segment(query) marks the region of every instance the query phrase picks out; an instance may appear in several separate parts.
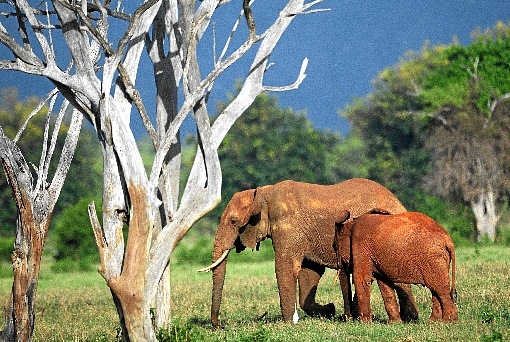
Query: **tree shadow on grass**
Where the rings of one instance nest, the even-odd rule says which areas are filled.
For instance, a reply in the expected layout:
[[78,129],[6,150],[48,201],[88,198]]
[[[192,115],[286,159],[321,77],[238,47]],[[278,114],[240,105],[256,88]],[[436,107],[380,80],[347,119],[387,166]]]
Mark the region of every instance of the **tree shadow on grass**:
[[193,325],[204,328],[212,327],[212,326],[210,318],[206,319],[202,317],[196,317],[196,316],[189,319],[188,318],[187,324]]

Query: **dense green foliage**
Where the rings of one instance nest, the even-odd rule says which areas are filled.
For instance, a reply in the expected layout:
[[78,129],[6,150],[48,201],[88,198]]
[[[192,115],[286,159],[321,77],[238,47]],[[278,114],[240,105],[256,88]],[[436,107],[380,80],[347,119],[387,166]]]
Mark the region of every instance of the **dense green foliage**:
[[[54,241],[53,247],[55,251],[54,257],[56,262],[52,265],[54,271],[90,270],[91,266],[99,263],[98,251],[92,231],[90,220],[88,215],[87,206],[94,199],[90,198],[82,198],[74,205],[67,208],[60,216],[52,233],[52,241]],[[100,203],[96,203],[96,209],[98,213],[98,217],[101,217],[101,208]]]
[[294,113],[291,108],[283,109],[278,105],[276,97],[265,93],[256,98],[254,102],[235,123],[223,141],[218,151],[223,170],[225,170],[223,189],[226,195],[230,195],[239,190],[249,189],[268,184],[273,184],[286,179],[292,179],[299,181],[327,184],[332,182],[330,171],[331,165],[326,164],[326,157],[331,147],[338,143],[339,139],[337,135],[327,132],[322,132],[314,129],[311,123],[306,117],[304,113]]

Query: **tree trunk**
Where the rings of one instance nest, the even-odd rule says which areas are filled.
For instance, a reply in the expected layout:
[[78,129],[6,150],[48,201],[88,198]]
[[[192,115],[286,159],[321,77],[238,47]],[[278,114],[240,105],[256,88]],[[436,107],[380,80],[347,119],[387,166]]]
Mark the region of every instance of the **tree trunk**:
[[[74,110],[71,122],[57,169],[49,187],[46,180],[55,140],[52,139],[49,150],[43,149],[35,187],[29,167],[17,145],[8,138],[0,127],[0,156],[5,173],[12,190],[18,210],[18,217],[14,250],[11,257],[13,266],[14,278],[11,296],[6,306],[5,317],[5,325],[2,335],[2,341],[31,341],[34,327],[35,317],[34,309],[42,254],[53,210],[68,171],[76,146],[82,122],[82,115]],[[65,101],[59,114],[63,116],[67,108],[67,101]],[[60,127],[57,125],[54,132],[58,132]]]
[[[8,303],[6,313],[6,326],[12,327],[13,330],[4,329],[2,336],[3,341],[30,341],[33,333],[35,318],[35,312],[34,312],[39,273],[44,241],[38,234],[30,234],[31,238],[24,237],[25,242],[21,244],[16,243],[15,249],[11,257],[14,271],[14,279],[12,291],[12,295],[9,300],[13,303]],[[22,228],[26,232],[32,232],[39,231],[34,226],[32,221]],[[7,321],[12,321],[12,324],[7,324]]]
[[476,221],[477,241],[481,241],[486,235],[490,240],[494,241],[495,237],[496,226],[500,218],[496,214],[496,210],[493,192],[489,190],[488,191],[479,195],[476,199],[471,201],[471,205]]

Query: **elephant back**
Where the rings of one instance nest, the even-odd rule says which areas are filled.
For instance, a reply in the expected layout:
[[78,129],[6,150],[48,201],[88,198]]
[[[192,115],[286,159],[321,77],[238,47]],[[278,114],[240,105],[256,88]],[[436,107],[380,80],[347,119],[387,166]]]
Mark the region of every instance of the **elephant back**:
[[370,211],[375,208],[383,209],[387,211],[391,214],[398,214],[408,211],[393,193],[380,184],[371,180],[360,178],[353,178],[340,183],[334,186],[338,195],[338,205],[341,210],[348,210],[350,213],[350,220],[358,217]]
[[[336,253],[333,247],[333,242],[335,234],[335,223],[340,213],[345,210],[350,211],[350,221],[375,208],[383,209],[392,214],[407,212],[405,208],[399,200],[385,187],[373,181],[366,179],[357,178],[348,180],[334,185],[321,185],[297,182],[288,180],[277,184],[272,187],[269,202],[273,203],[273,210],[268,211],[272,232],[279,227],[291,229],[294,241],[308,241],[311,250],[305,252],[305,258],[329,267],[335,267],[337,260]],[[273,242],[276,237],[273,233]]]

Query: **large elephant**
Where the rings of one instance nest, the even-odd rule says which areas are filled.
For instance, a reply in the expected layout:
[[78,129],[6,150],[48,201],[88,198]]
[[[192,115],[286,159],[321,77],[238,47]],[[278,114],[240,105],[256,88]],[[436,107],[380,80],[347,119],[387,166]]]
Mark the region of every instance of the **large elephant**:
[[[279,289],[281,310],[285,321],[290,321],[295,310],[296,296],[296,281],[299,282],[299,305],[308,315],[331,317],[335,314],[334,304],[320,305],[315,302],[316,287],[326,268],[339,268],[334,246],[335,224],[339,211],[348,210],[354,218],[376,207],[395,213],[406,212],[405,208],[390,191],[378,183],[365,179],[350,179],[338,184],[327,186],[289,181],[284,181],[279,183],[237,193],[231,199],[221,217],[213,248],[213,264],[204,270],[213,269],[213,283],[211,317],[213,326],[219,327],[218,319],[229,251],[235,247],[238,253],[246,248],[255,249],[262,240],[271,236],[275,255],[275,271]],[[409,284],[396,291],[399,297],[403,319],[417,319],[417,309]],[[344,297],[344,313],[350,314],[349,300]],[[343,292],[347,287],[345,275],[341,280]]]
[[[352,272],[359,309],[360,321],[369,322],[373,319],[370,304],[370,289],[373,278],[377,279],[380,291],[391,323],[401,321],[395,296],[394,283],[420,284],[429,288],[432,295],[432,307],[430,320],[434,321],[457,322],[458,312],[454,303],[456,298],[455,277],[455,255],[453,242],[447,231],[435,221],[422,213],[412,212],[390,215],[385,210],[375,209],[374,211],[363,215],[349,222],[343,223],[348,217],[348,211],[342,211],[337,228],[337,249],[344,268],[348,273]],[[450,261],[452,268],[452,280],[450,288]]]

